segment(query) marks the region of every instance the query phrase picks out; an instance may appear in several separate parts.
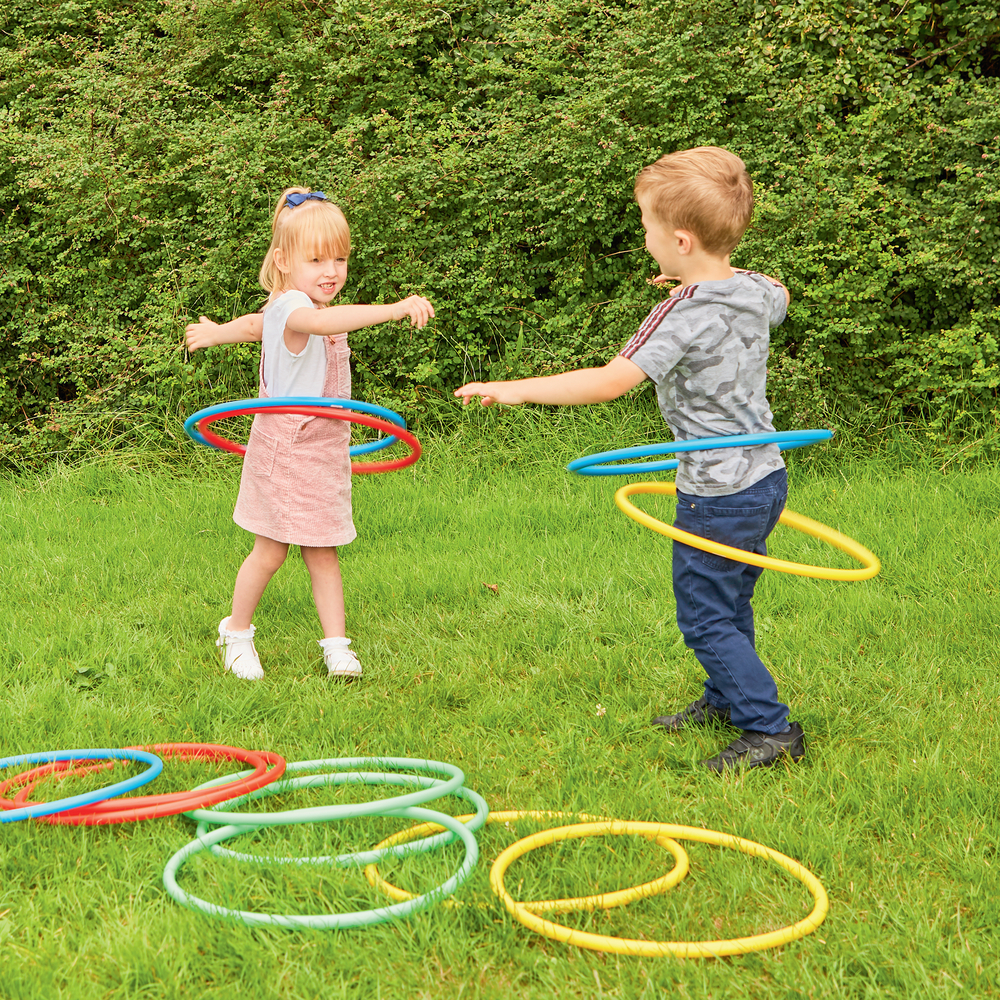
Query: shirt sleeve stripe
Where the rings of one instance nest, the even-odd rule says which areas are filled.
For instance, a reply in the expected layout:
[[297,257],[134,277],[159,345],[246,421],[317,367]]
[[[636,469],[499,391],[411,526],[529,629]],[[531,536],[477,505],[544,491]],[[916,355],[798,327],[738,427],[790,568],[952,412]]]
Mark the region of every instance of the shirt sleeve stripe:
[[698,286],[692,285],[684,288],[681,292],[665,301],[655,308],[647,317],[638,330],[621,351],[619,355],[630,359],[646,342],[673,307],[681,300],[691,299]]

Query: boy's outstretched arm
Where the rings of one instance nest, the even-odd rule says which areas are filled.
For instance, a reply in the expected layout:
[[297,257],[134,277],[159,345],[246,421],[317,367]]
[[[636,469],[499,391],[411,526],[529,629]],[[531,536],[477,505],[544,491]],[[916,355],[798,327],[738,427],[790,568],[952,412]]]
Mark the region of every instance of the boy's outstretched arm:
[[244,315],[224,324],[215,323],[204,316],[199,317],[199,322],[186,325],[186,343],[189,351],[229,343],[260,342],[262,338],[263,320],[262,312]]
[[454,395],[463,399],[463,405],[468,405],[472,397],[479,396],[483,407],[498,403],[510,405],[529,403],[560,405],[576,405],[603,402],[615,399],[641,383],[647,376],[636,364],[621,356],[617,356],[604,367],[576,370],[552,376],[509,381],[481,382],[469,383],[454,391]]

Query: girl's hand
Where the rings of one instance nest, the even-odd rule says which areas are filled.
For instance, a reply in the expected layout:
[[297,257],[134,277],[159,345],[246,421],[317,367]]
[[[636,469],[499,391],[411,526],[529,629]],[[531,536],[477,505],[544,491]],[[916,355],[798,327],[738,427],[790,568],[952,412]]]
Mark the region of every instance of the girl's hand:
[[429,300],[422,296],[414,295],[394,304],[392,318],[396,320],[409,316],[411,321],[411,325],[421,328],[425,326],[429,320],[435,316],[433,307]]
[[524,402],[523,396],[514,388],[513,383],[501,381],[483,383],[479,382],[469,383],[454,391],[454,396],[462,398],[463,405],[468,405],[474,396],[481,397],[480,402],[482,406],[491,406],[498,403],[508,405],[519,405]]
[[[671,281],[681,281],[677,276],[670,276],[660,273],[656,277],[649,279],[649,283],[657,286],[666,284]],[[671,296],[676,295],[684,286],[679,284],[669,290]]]
[[221,326],[204,316],[200,316],[198,323],[187,324],[185,332],[187,348],[191,351],[217,345],[223,342],[221,338]]

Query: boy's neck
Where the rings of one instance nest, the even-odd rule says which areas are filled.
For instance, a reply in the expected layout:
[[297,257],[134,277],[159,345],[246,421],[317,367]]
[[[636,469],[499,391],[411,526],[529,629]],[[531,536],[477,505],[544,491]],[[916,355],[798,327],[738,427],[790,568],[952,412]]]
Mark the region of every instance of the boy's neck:
[[695,249],[683,258],[677,275],[681,283],[686,286],[708,281],[726,280],[733,277],[734,272],[729,262],[729,255],[721,256],[707,253],[699,249]]

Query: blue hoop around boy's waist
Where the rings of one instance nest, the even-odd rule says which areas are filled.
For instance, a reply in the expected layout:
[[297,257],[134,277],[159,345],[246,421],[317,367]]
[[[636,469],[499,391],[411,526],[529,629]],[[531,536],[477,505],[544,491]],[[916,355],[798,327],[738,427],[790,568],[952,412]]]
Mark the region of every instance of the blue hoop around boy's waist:
[[[214,447],[198,430],[198,423],[205,418],[251,405],[256,409],[302,405],[333,407],[370,414],[381,418],[405,429],[407,424],[402,416],[387,408],[358,401],[324,397],[271,397],[236,401],[210,406],[191,415],[184,423],[184,431],[197,443],[210,447]],[[365,455],[387,448],[399,440],[393,436],[349,448],[350,457]]]
[[790,450],[833,438],[833,432],[825,429],[806,430],[737,435],[660,443],[619,449],[595,454],[579,458],[567,464],[567,470],[581,475],[598,476],[624,475],[671,470],[678,467],[680,460],[674,459],[663,461],[621,465],[602,464],[633,458],[638,458],[656,455],[753,445],[776,444],[780,450]]

